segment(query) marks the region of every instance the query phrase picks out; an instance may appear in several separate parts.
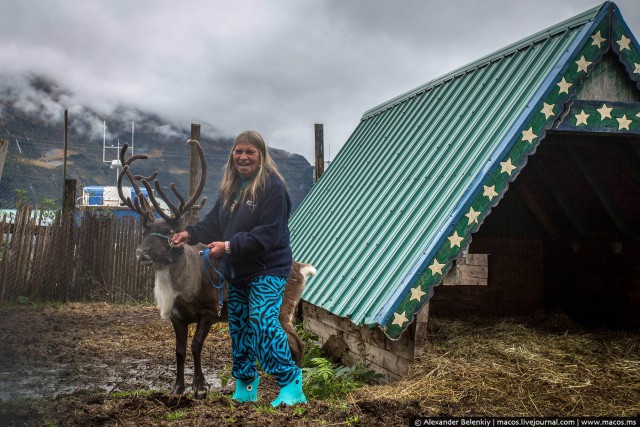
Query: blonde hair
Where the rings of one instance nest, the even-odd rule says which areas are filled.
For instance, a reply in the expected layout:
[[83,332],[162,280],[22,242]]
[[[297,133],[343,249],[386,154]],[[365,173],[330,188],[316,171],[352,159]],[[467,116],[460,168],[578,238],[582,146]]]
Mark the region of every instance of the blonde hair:
[[223,206],[230,204],[236,192],[240,186],[240,175],[236,169],[233,160],[233,153],[236,147],[240,143],[250,144],[258,150],[260,159],[259,167],[256,175],[247,186],[241,197],[240,203],[247,199],[255,202],[257,195],[267,187],[270,175],[276,175],[283,183],[286,187],[286,182],[278,170],[276,164],[269,155],[266,144],[262,136],[257,131],[244,131],[235,138],[223,176],[220,186],[220,197],[223,202]]

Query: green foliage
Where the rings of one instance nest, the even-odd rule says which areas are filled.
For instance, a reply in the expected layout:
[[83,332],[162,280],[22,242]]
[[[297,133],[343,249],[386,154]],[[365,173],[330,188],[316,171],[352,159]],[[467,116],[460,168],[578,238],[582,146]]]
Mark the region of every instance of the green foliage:
[[322,357],[322,353],[320,344],[319,339],[311,330],[307,328],[301,323],[296,325],[296,332],[303,342],[304,344],[304,350],[302,360],[302,367],[308,367],[312,366],[312,361],[313,359]]
[[360,423],[359,417],[356,415],[355,415],[351,417],[347,417],[345,420],[345,425],[349,426],[354,425],[359,425]]
[[168,415],[167,413],[166,419],[170,421],[174,421],[182,419],[186,414],[184,410],[178,409],[178,410],[171,412]]
[[15,188],[13,192],[14,192],[14,197],[16,201],[16,205],[20,205],[28,203],[29,199],[27,190]]
[[277,413],[277,410],[269,404],[264,403],[260,403],[256,406],[256,410],[259,414],[260,413],[270,414]]
[[352,367],[344,366],[336,366],[332,362],[325,358],[314,358],[312,361],[312,366],[303,368],[304,387],[305,393],[308,397],[319,399],[338,399],[344,396],[349,392],[370,383],[381,376],[374,371],[368,370],[359,364]]
[[305,347],[302,364],[303,368],[303,382],[305,394],[308,398],[323,399],[339,399],[349,392],[379,379],[381,375],[359,364],[352,367],[335,365],[329,360],[323,357],[318,337],[302,325],[297,325],[296,331],[304,343]]
[[141,397],[148,396],[153,392],[149,390],[134,390],[130,391],[120,391],[111,393],[109,394],[115,398],[122,398]]
[[294,406],[293,411],[294,415],[299,416],[301,416],[305,414],[307,409],[306,406],[299,405],[295,405],[297,406]]
[[39,204],[39,208],[42,210],[56,210],[60,207],[58,203],[55,199],[51,198],[45,198],[44,200],[43,198]]
[[226,388],[232,378],[231,369],[231,365],[226,365],[222,371],[223,372],[220,378],[221,380],[221,387]]

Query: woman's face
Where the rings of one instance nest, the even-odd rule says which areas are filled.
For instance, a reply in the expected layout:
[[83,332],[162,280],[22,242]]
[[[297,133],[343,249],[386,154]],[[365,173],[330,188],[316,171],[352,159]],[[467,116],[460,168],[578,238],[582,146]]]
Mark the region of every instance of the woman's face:
[[247,143],[241,142],[236,144],[232,152],[233,162],[236,169],[240,175],[246,178],[251,176],[256,173],[260,165],[260,154],[258,149],[254,146]]

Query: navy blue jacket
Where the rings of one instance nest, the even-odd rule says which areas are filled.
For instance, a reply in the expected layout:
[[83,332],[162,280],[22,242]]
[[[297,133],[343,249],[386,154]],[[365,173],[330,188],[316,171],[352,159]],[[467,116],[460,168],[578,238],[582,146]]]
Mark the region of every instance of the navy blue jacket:
[[191,235],[190,244],[203,243],[207,244],[216,241],[230,241],[231,255],[224,255],[225,279],[234,284],[249,283],[254,277],[267,275],[289,277],[292,260],[288,222],[291,211],[291,201],[284,183],[275,175],[270,177],[266,190],[257,195],[256,201],[245,200],[235,208],[234,212],[230,213],[230,204],[224,206],[219,196],[215,205],[201,222],[185,227]]

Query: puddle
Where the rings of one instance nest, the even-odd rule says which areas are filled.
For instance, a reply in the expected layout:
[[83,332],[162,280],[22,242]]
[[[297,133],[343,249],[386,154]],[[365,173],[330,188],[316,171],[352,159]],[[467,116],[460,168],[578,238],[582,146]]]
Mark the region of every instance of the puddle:
[[[107,365],[103,363],[87,364],[80,367],[71,368],[61,364],[55,368],[49,367],[30,367],[14,369],[8,369],[4,365],[0,371],[0,401],[25,398],[54,398],[59,395],[71,393],[80,390],[92,390],[99,389],[108,393],[112,392],[141,389],[146,390],[170,390],[175,382],[175,367],[167,367],[156,364],[148,359],[123,358],[117,367]],[[221,381],[214,369],[208,369],[204,367],[204,374],[210,390],[221,389]],[[185,366],[185,384],[188,392],[193,374],[193,368]]]

